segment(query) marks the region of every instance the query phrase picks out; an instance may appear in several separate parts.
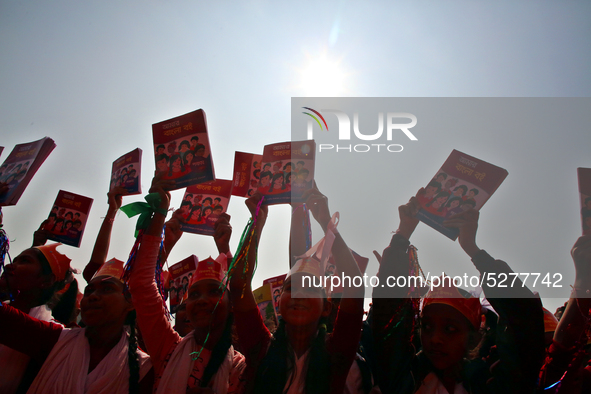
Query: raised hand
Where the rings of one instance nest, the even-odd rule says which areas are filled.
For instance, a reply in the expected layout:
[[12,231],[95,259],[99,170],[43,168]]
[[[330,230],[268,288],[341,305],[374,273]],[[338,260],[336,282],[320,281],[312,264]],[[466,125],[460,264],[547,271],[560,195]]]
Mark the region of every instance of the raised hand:
[[480,250],[476,244],[476,235],[478,226],[479,212],[473,209],[470,209],[452,216],[443,222],[443,225],[447,227],[458,228],[459,230],[459,236],[458,240],[463,250],[472,258],[477,254]]

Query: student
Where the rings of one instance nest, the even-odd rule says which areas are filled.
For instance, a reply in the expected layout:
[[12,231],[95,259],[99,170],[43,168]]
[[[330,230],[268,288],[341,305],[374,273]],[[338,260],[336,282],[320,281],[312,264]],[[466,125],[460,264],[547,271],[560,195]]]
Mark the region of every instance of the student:
[[[43,364],[28,392],[37,394],[62,393],[105,393],[124,394],[150,391],[152,382],[149,376],[145,379],[151,367],[149,356],[137,349],[133,307],[123,293],[124,286],[119,277],[123,272],[123,266],[112,266],[106,265],[101,268],[85,289],[81,304],[82,319],[86,327],[82,329],[64,329],[63,326],[34,319],[7,305],[0,307],[0,318],[3,323],[0,327],[0,342],[24,353]],[[54,255],[50,258],[62,259],[61,255]]]
[[201,217],[201,206],[194,206],[191,210],[187,220],[187,224],[196,224],[194,225],[202,224]]
[[588,353],[583,350],[588,343],[587,333],[590,316],[591,301],[589,297],[591,284],[591,235],[585,235],[578,238],[571,250],[571,256],[574,262],[576,275],[570,298],[557,326],[544,365],[541,370],[539,388],[545,393],[583,394],[591,392],[591,368],[588,364]]
[[271,182],[270,187],[266,194],[278,194],[283,193],[287,191],[289,191],[285,189],[284,181],[284,177],[283,173],[279,172],[279,173],[274,174]]
[[266,193],[268,190],[270,186],[270,182],[273,175],[270,171],[263,171],[261,174],[260,180],[258,186],[258,190],[262,193]]
[[467,193],[468,189],[466,185],[461,185],[455,188],[454,189],[453,195],[457,197],[462,197],[463,200],[466,200],[465,195]]
[[449,193],[442,191],[435,196],[432,200],[425,204],[424,208],[426,211],[438,216],[444,216],[443,210],[445,203],[449,197]]
[[[51,310],[47,303],[56,304],[58,300],[56,293],[64,287],[66,282],[73,279],[69,258],[57,252],[56,248],[62,244],[57,243],[45,246],[41,245],[25,250],[12,260],[12,264],[7,264],[0,278],[0,300],[5,301],[11,298],[10,306],[31,317],[47,322],[52,320]],[[0,350],[0,392],[7,394],[26,391],[42,364],[37,358],[30,361],[30,355],[17,349],[13,349],[8,342],[1,341]],[[2,325],[10,324],[2,319]]]
[[194,151],[196,148],[198,144],[199,138],[198,136],[194,136],[191,138],[190,145],[190,150]]
[[157,156],[156,157],[156,166],[158,171],[164,173],[168,171],[169,169],[169,159],[168,155],[167,155],[163,153]]
[[[319,264],[314,258],[302,259],[294,266],[284,284],[279,303],[282,321],[273,335],[266,328],[252,293],[251,280],[259,238],[267,216],[268,206],[262,205],[256,214],[261,195],[257,193],[253,197],[245,200],[257,225],[252,239],[245,241],[244,245],[249,244],[249,256],[236,262],[235,272],[232,276],[230,287],[240,345],[247,358],[248,368],[252,375],[248,374],[249,388],[253,393],[309,393],[342,392],[350,368],[355,356],[362,321],[364,288],[346,287],[332,334],[327,336],[325,322],[331,307],[327,299],[325,290],[320,288],[297,288],[304,275],[322,276]],[[342,237],[331,227],[327,199],[316,188],[306,195],[306,203],[327,235],[330,231],[335,237],[332,252],[340,271],[352,277],[361,275],[357,265]],[[301,298],[304,293],[308,298]]]
[[[377,376],[382,393],[531,393],[535,390],[538,372],[544,357],[543,313],[540,300],[517,279],[513,288],[499,287],[491,282],[483,281],[483,288],[487,299],[499,316],[496,340],[496,355],[484,360],[470,356],[479,343],[480,306],[478,298],[466,298],[448,281],[425,297],[421,313],[420,336],[423,350],[417,354],[411,341],[414,331],[415,302],[407,297],[410,288],[373,288],[372,330],[376,355]],[[383,252],[378,277],[381,282],[392,276],[397,277],[409,275],[409,239],[418,223],[415,215],[421,207],[414,196],[407,204],[399,207],[400,224],[388,247]],[[448,227],[459,228],[459,244],[472,260],[478,270],[497,277],[501,274],[509,276],[512,272],[507,264],[499,260],[495,260],[476,245],[476,234],[479,212],[470,210],[454,216],[442,223]]]
[[[228,220],[219,220],[216,241],[220,254],[217,260],[210,259],[199,262],[196,272],[191,279],[186,304],[187,315],[194,329],[183,338],[174,330],[166,317],[166,312],[154,279],[154,274],[165,216],[159,212],[155,212],[152,221],[144,234],[137,258],[136,265],[129,281],[129,286],[138,316],[138,321],[148,352],[151,356],[156,375],[155,393],[184,393],[194,388],[207,387],[218,393],[235,393],[241,390],[241,374],[245,367],[244,357],[231,347],[231,331],[232,323],[229,295],[220,288],[225,274],[225,267],[229,254],[229,241],[231,230]],[[165,183],[154,181],[151,191],[160,193],[161,199],[160,209],[167,210],[170,203],[170,194],[164,192]],[[199,356],[193,357],[197,351]]]

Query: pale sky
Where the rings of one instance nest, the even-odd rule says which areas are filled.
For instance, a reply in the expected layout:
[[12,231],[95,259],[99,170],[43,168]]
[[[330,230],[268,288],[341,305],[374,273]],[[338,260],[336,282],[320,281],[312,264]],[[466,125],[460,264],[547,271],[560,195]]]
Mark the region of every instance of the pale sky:
[[[0,1],[0,146],[4,146],[3,162],[14,145],[50,136],[58,145],[31,182],[17,206],[4,208],[5,228],[10,237],[13,257],[31,244],[33,232],[47,216],[59,189],[95,198],[80,249],[61,246],[79,270],[87,263],[105,210],[111,163],[123,154],[138,147],[144,150],[142,184],[147,193],[154,167],[150,125],[203,107],[207,115],[216,176],[229,180],[235,151],[261,153],[263,145],[291,139],[291,97],[336,96],[363,97],[589,97],[591,93],[591,4],[585,1],[508,1],[494,2],[374,1],[300,2],[281,5],[277,2],[129,1],[120,2],[36,1]],[[479,242],[499,259],[528,260],[532,245],[540,246],[536,254],[560,260],[557,264],[573,267],[568,252],[580,233],[576,167],[591,167],[589,130],[586,123],[579,129],[558,130],[551,136],[530,131],[510,137],[523,148],[518,156],[505,161],[494,132],[437,136],[446,142],[432,162],[425,162],[418,177],[432,176],[452,149],[472,144],[485,159],[506,167],[509,172],[503,196],[483,208]],[[263,239],[255,285],[287,270],[289,207],[274,206]],[[170,265],[194,253],[201,259],[217,253],[211,238],[187,233],[169,258]],[[371,207],[378,228],[396,229],[396,207],[423,185],[418,181],[410,185],[401,184],[391,206]],[[135,220],[117,216],[109,257],[126,260],[132,245]],[[229,208],[234,229],[232,244],[235,248],[248,217],[242,198],[232,197]],[[530,173],[535,162],[545,182],[533,181],[527,194],[520,189],[520,166]],[[421,228],[419,241],[432,242],[434,248],[459,248],[427,228]],[[356,219],[343,217],[341,233],[355,239],[357,232],[370,233],[373,227],[355,228]],[[385,248],[389,234],[378,234],[375,245],[354,246],[373,261],[371,250]],[[527,218],[515,217],[521,212],[555,215],[542,226]],[[506,251],[492,239],[519,227]],[[328,76],[315,80],[318,62],[329,65]],[[345,212],[347,207],[338,206],[339,196],[328,196],[333,210]],[[330,169],[316,168],[319,180],[330,177]],[[183,191],[173,192],[173,207],[179,207]],[[551,311],[564,300],[544,300]],[[426,149],[435,141],[425,136],[420,141]],[[124,203],[138,201],[141,197],[126,197]],[[386,173],[404,169],[404,162]],[[564,283],[571,284],[573,268]]]

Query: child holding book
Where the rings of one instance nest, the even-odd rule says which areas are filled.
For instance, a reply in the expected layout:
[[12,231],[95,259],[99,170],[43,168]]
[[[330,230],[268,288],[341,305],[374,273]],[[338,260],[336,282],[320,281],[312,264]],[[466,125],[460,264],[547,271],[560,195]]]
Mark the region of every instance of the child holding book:
[[[214,238],[221,254],[216,261],[200,261],[188,287],[188,295],[186,301],[186,313],[194,330],[183,338],[173,328],[166,316],[166,310],[154,279],[162,231],[165,215],[156,211],[148,228],[144,233],[134,269],[129,280],[129,286],[137,312],[138,322],[148,352],[151,356],[156,374],[155,393],[184,393],[188,390],[207,387],[220,394],[240,392],[241,388],[241,374],[245,367],[244,357],[231,346],[231,335],[232,319],[229,296],[221,287],[229,254],[229,242],[231,231],[227,215],[218,221]],[[161,181],[155,177],[151,192],[158,192],[161,198],[160,211],[166,212],[170,203],[170,194],[163,191],[171,189],[170,181]],[[183,232],[166,233],[166,238],[173,236],[178,240]],[[167,230],[172,227],[178,228],[179,222],[167,224]]]
[[[249,390],[256,393],[339,393],[343,391],[348,373],[355,356],[362,321],[364,288],[345,287],[334,329],[330,335],[326,334],[326,319],[332,309],[323,288],[301,288],[302,276],[323,276],[318,261],[313,258],[299,260],[284,283],[279,303],[282,319],[276,332],[272,335],[266,328],[252,293],[251,280],[259,238],[267,216],[268,207],[264,205],[256,208],[262,197],[259,192],[246,201],[256,224],[252,238],[244,243],[243,247],[250,243],[248,256],[238,261],[230,282],[232,299],[240,344],[246,355],[250,372],[248,376]],[[352,277],[360,274],[359,268],[342,238],[332,225],[326,197],[315,188],[306,195],[306,203],[325,232],[335,236],[332,252],[340,272]]]
[[[529,393],[535,390],[538,372],[544,357],[544,332],[542,307],[539,299],[517,279],[515,285],[510,289],[493,286],[486,279],[483,284],[485,295],[499,316],[496,340],[496,356],[490,354],[487,360],[471,357],[479,342],[480,314],[480,304],[477,298],[464,298],[453,285],[448,284],[436,288],[425,297],[421,314],[420,334],[423,350],[417,354],[412,343],[416,302],[409,298],[409,288],[373,288],[372,328],[376,353],[377,376],[382,392],[418,393]],[[407,204],[399,207],[400,224],[388,247],[384,250],[378,275],[381,282],[392,276],[409,276],[409,239],[418,223],[415,216],[420,208],[417,198],[413,197]],[[496,275],[512,273],[507,263],[494,259],[476,245],[475,237],[478,224],[478,211],[470,210],[454,216],[444,222],[445,226],[459,228],[459,244],[470,257],[478,270]]]

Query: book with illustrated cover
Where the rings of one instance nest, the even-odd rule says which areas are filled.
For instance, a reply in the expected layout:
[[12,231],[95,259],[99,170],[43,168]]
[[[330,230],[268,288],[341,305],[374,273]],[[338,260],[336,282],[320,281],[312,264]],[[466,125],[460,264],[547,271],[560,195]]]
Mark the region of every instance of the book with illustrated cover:
[[0,206],[15,205],[18,201],[29,183],[39,168],[56,146],[55,142],[50,137],[46,137],[39,140],[28,143],[16,145],[4,162],[0,167],[0,183],[6,183],[9,189],[6,193],[0,196]]
[[272,296],[270,284],[265,284],[260,287],[252,291],[264,323],[268,327],[277,327],[278,320],[275,314],[275,310]]
[[504,169],[468,155],[454,149],[450,155],[436,174],[427,185],[423,194],[418,197],[421,208],[417,214],[417,218],[454,241],[458,236],[459,232],[458,228],[450,228],[443,226],[443,222],[448,218],[467,209],[474,209],[479,210],[497,189],[509,173]]
[[583,235],[587,235],[591,234],[591,168],[577,168],[578,179],[579,189],[581,208],[581,215]]
[[209,235],[213,236],[215,223],[221,214],[227,211],[232,189],[233,181],[219,179],[218,180],[187,187],[180,207],[185,223],[181,223],[181,230],[185,232],[189,232],[197,234]]
[[313,187],[316,143],[312,140],[307,141],[291,141],[264,146],[261,172],[258,189],[264,196],[264,204],[270,205],[275,204],[287,204],[293,202],[302,202],[301,196],[307,190]]
[[188,290],[188,287],[192,277],[196,271],[198,260],[197,256],[192,255],[169,267],[170,281],[169,295],[170,303],[170,309],[171,313],[175,313],[185,294]]
[[232,195],[243,197],[251,197],[256,190],[259,183],[262,163],[262,155],[260,155],[236,151],[235,153]]
[[282,275],[278,276],[267,279],[263,281],[263,285],[269,284],[271,288],[271,292],[276,315],[278,317],[282,316],[279,310],[279,302],[283,286],[286,277],[286,273]]
[[201,108],[190,113],[157,123],[152,125],[156,167],[156,171],[162,174],[162,179],[173,179],[177,182],[174,190],[215,180],[214,170],[207,128],[205,113]]
[[113,162],[110,186],[109,190],[113,190],[116,187],[122,187],[126,189],[129,195],[141,194],[141,162],[142,150],[138,148],[122,156]]
[[42,229],[50,232],[48,239],[72,246],[79,247],[80,245],[85,226],[87,222],[89,212],[93,202],[92,198],[87,197],[60,190],[45,224]]

